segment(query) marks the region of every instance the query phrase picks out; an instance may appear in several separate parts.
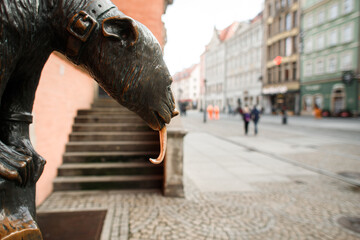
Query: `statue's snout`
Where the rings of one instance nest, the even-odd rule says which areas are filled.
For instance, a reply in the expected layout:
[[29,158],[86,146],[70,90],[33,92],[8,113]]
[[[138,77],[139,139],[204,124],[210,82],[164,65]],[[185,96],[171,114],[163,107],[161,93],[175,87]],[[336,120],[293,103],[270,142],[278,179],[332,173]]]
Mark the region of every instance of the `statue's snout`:
[[176,108],[172,111],[171,118],[178,116],[176,115],[179,115],[179,112]]

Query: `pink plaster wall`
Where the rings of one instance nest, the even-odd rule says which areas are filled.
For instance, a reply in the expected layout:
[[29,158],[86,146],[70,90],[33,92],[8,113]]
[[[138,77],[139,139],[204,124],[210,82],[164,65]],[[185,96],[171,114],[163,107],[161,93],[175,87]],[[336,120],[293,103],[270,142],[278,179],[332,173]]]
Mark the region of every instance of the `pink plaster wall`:
[[68,135],[70,134],[74,118],[79,108],[89,108],[94,98],[94,80],[86,73],[76,68],[70,63],[58,54],[52,54],[45,66],[42,73],[40,83],[36,95],[33,112],[34,116],[33,131],[33,143],[37,152],[47,160],[44,171],[37,184],[36,202],[39,204],[52,192],[52,183],[57,174],[57,169],[62,163],[62,156],[65,150],[65,146],[68,140]]

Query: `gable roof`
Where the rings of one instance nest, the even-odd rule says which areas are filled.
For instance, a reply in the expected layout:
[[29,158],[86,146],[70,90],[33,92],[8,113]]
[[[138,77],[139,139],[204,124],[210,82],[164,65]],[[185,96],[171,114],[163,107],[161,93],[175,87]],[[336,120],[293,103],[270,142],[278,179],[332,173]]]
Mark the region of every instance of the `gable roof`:
[[222,41],[223,42],[232,37],[239,25],[239,22],[235,22],[231,24],[231,25],[226,28],[222,30],[218,30],[218,34],[220,41]]

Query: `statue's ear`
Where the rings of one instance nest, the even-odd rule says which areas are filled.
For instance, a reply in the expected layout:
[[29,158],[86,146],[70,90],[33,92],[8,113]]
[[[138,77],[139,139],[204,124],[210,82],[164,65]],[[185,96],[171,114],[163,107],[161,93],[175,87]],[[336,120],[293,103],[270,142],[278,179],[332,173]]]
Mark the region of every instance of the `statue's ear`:
[[123,45],[127,47],[132,46],[137,42],[139,34],[138,31],[138,27],[135,21],[129,17],[125,17],[115,16],[116,17],[111,17],[104,19],[102,23],[102,27],[103,35],[107,37],[110,37],[118,39],[123,43]]

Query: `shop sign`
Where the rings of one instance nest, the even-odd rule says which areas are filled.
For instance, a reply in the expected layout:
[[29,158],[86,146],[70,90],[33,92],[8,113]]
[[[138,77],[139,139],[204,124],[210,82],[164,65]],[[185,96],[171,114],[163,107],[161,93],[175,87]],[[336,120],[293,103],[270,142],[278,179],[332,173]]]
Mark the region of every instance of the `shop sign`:
[[263,94],[272,94],[285,93],[289,90],[288,89],[286,86],[277,86],[279,87],[274,87],[264,88],[262,91]]
[[310,86],[305,86],[305,90],[310,91],[316,91],[320,90],[320,85],[308,85]]
[[280,56],[278,56],[274,58],[274,62],[276,65],[280,65],[282,62],[282,57]]

